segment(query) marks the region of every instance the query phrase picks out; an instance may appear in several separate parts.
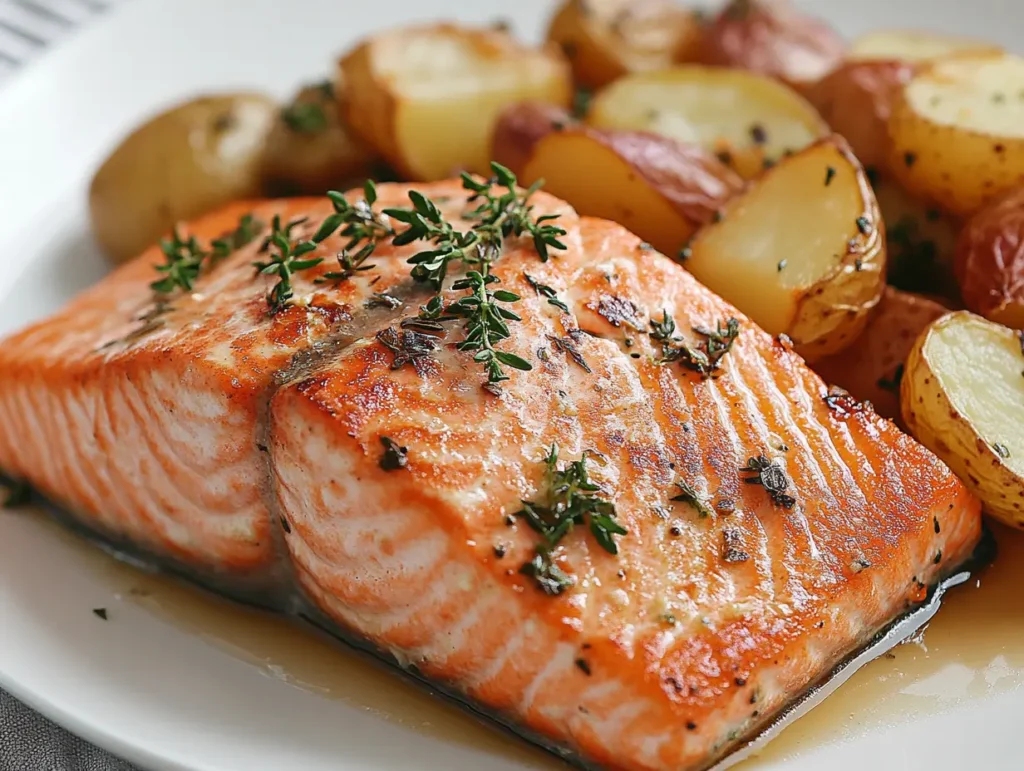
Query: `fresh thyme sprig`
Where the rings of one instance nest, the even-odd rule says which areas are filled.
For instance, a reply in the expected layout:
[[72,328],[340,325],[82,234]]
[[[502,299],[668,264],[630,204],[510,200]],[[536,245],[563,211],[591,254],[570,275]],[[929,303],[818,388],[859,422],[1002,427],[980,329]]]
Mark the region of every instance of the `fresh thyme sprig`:
[[269,261],[253,263],[258,275],[276,275],[279,280],[266,297],[272,313],[282,309],[294,295],[292,280],[293,274],[315,267],[323,262],[322,257],[302,259],[304,256],[316,250],[317,243],[309,241],[292,242],[292,231],[295,227],[304,223],[307,218],[298,218],[282,226],[279,214],[273,218],[271,233],[268,237],[268,245],[271,249]]
[[[720,320],[713,331],[700,327],[693,327],[693,331],[705,338],[695,346],[686,345],[681,339],[671,336],[676,324],[666,312],[662,321],[652,325],[652,337],[665,340],[663,362],[673,362],[678,361],[684,366],[697,372],[705,379],[718,376],[723,357],[729,352],[739,335],[739,321],[731,317],[723,324]],[[665,334],[669,335],[663,338],[658,336]]]
[[560,470],[558,464],[558,446],[553,443],[546,458],[545,499],[543,503],[523,501],[523,509],[515,515],[525,518],[529,525],[542,536],[533,558],[521,567],[520,572],[533,578],[541,589],[552,595],[561,594],[574,583],[553,561],[552,553],[564,537],[577,525],[587,525],[600,546],[611,554],[618,554],[615,535],[626,535],[628,531],[617,522],[614,504],[600,496],[601,488],[589,480],[586,453]]
[[207,254],[202,248],[194,235],[185,240],[176,226],[170,239],[161,240],[159,245],[165,259],[164,264],[155,267],[158,272],[165,274],[164,278],[154,282],[150,286],[156,293],[167,294],[179,289],[191,291],[195,281],[198,277]]
[[321,243],[341,228],[339,235],[350,238],[344,248],[350,251],[362,243],[375,244],[385,238],[395,235],[395,231],[385,216],[374,211],[373,206],[377,200],[377,192],[375,184],[372,180],[366,180],[363,189],[364,197],[351,204],[339,191],[330,191],[326,194],[333,204],[334,212],[325,219],[312,238],[315,243]]
[[491,273],[491,266],[500,257],[505,238],[529,235],[542,262],[549,258],[551,249],[565,250],[566,246],[559,240],[566,231],[549,223],[559,215],[545,215],[534,218],[529,200],[541,185],[540,181],[521,193],[515,175],[501,164],[491,162],[493,177],[481,181],[468,174],[462,174],[463,188],[471,192],[469,203],[478,205],[463,216],[474,223],[469,230],[459,231],[448,221],[435,203],[417,191],[408,192],[412,208],[385,209],[384,215],[408,226],[392,240],[398,246],[425,240],[434,246],[410,257],[411,277],[439,292],[452,266],[458,263],[468,269],[466,277],[455,282],[451,289],[470,293],[445,308],[440,294],[428,302],[420,318],[434,323],[464,317],[466,336],[458,345],[459,350],[476,351],[475,360],[485,366],[490,384],[508,380],[502,365],[525,371],[533,368],[529,362],[519,356],[494,349],[494,344],[511,337],[506,321],[520,321],[519,315],[498,304],[515,302],[521,299],[512,292],[489,289],[500,280]]
[[159,294],[169,294],[178,289],[191,291],[205,264],[213,265],[229,256],[232,252],[252,242],[265,225],[250,213],[242,216],[236,229],[211,242],[211,250],[203,249],[196,237],[183,238],[176,226],[170,239],[161,240],[160,244],[165,260],[165,264],[156,266],[158,272],[166,274],[164,278],[152,283],[151,288]]

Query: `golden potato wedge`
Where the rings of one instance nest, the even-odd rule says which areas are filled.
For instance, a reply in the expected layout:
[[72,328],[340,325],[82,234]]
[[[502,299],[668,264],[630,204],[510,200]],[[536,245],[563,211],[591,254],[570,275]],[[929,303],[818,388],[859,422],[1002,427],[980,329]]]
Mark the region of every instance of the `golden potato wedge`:
[[1024,59],[1009,55],[965,55],[932,64],[922,69],[898,92],[889,121],[889,134],[892,141],[889,169],[910,193],[935,202],[954,215],[968,215],[1024,181]]
[[883,291],[885,272],[885,241],[878,206],[861,166],[841,136],[828,137],[777,164],[721,208],[719,218],[699,231],[683,254],[684,264],[700,281],[740,309],[771,334],[786,333],[809,362],[844,349],[860,334]]
[[731,0],[704,31],[701,49],[701,61],[707,64],[741,68],[777,78],[799,89],[821,78],[842,62],[846,45],[842,37],[825,22],[798,11],[788,0]]
[[341,118],[345,97],[343,87],[330,81],[303,87],[288,105],[282,108],[267,141],[264,166],[265,184],[268,195],[319,195],[330,189],[344,189],[371,176],[376,156],[367,146],[354,137]]
[[489,174],[491,136],[498,117],[504,107],[527,99],[568,107],[573,97],[569,65],[557,48],[533,49],[518,42],[502,29],[438,25],[392,29],[371,37],[341,59],[340,70],[348,98],[344,116],[355,133],[408,179],[428,181],[445,178],[462,169]]
[[900,412],[900,385],[908,355],[922,331],[936,319],[949,312],[948,308],[928,297],[902,292],[891,287],[886,287],[881,300],[871,315],[866,327],[853,344],[838,354],[826,357],[815,362],[812,368],[829,384],[839,386],[861,401],[870,401],[878,414],[902,424]]
[[490,158],[508,168],[520,178],[537,142],[549,133],[577,125],[576,119],[565,109],[552,105],[535,102],[524,102],[509,106],[501,114],[497,122],[492,140]]
[[881,166],[890,157],[888,127],[893,102],[901,86],[909,81],[913,73],[912,65],[896,61],[856,61],[842,64],[816,83],[805,88],[803,93],[833,130],[848,141],[856,156],[866,167]]
[[713,156],[697,147],[685,145],[667,138],[639,132],[610,132],[584,127],[577,127],[551,132],[535,143],[520,180],[529,185],[543,178],[546,191],[564,199],[581,214],[601,217],[619,222],[662,252],[675,254],[705,222],[709,221],[722,204],[742,189],[742,180]]
[[699,53],[702,25],[695,15],[672,0],[566,0],[553,17],[546,38],[560,46],[571,63],[575,82],[587,89],[600,88],[626,74],[666,68],[679,61],[692,61]]
[[886,173],[871,171],[869,175],[883,219],[886,224],[888,283],[904,291],[939,295],[949,302],[960,296],[954,270],[954,258],[960,225],[959,220],[943,212],[938,208],[910,195]]
[[999,54],[1003,49],[993,44],[975,39],[913,30],[879,29],[866,34],[854,40],[850,45],[846,54],[847,61],[898,61],[906,63],[923,63],[962,54]]
[[1024,329],[1024,187],[1018,187],[997,201],[981,209],[966,222],[960,233],[956,248],[955,271],[964,302],[968,309],[1013,329]]
[[192,219],[207,211],[241,198],[256,198],[261,195],[263,158],[267,139],[279,112],[276,102],[256,92],[200,96],[152,117],[123,140],[102,164],[91,181],[89,196],[90,223],[96,238],[111,259],[118,263],[130,260],[167,233],[179,221]]
[[1014,527],[1024,528],[1024,361],[1020,334],[967,311],[956,311],[939,318],[921,334],[908,358],[901,386],[901,413],[913,436],[943,460],[982,501],[986,513]]
[[742,70],[692,65],[667,70],[625,76],[597,94],[591,103],[586,122],[596,127],[647,131],[697,145],[717,154],[745,178],[752,178],[788,152],[795,152],[828,133],[827,125],[808,102],[793,90],[769,77]]

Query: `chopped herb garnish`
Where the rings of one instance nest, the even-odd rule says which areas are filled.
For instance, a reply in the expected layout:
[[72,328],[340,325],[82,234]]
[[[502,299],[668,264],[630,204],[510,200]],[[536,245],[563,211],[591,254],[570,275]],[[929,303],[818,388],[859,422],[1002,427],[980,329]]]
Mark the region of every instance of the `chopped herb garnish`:
[[613,326],[617,328],[626,325],[638,331],[642,330],[642,324],[639,319],[639,307],[630,300],[616,295],[602,294],[598,303],[597,312]]
[[12,484],[8,489],[2,503],[2,508],[11,508],[23,506],[30,502],[32,494],[32,489],[26,482],[18,482]]
[[836,169],[831,166],[827,166],[826,171],[825,181],[824,183],[826,187],[830,185],[834,178],[836,174]]
[[[723,530],[723,541],[722,558],[724,562],[731,563],[743,562],[750,559],[750,555],[743,550],[742,534],[739,530],[728,528]],[[737,678],[737,685],[742,686],[745,682],[741,684]]]
[[739,334],[739,321],[730,317],[724,324],[720,321],[716,323],[716,329],[710,330],[699,327],[693,327],[693,331],[705,338],[693,348],[680,341],[675,345],[666,348],[664,362],[673,362],[678,361],[684,366],[697,372],[704,378],[716,377],[719,373],[723,357],[730,351]]
[[379,461],[380,468],[386,471],[391,471],[403,469],[407,466],[408,460],[408,451],[407,447],[401,446],[390,438],[385,436],[381,436],[380,441],[384,448],[384,452]]
[[577,658],[575,662],[576,667],[580,669],[585,675],[590,676],[592,672],[589,664],[586,660],[582,658]]
[[319,103],[306,101],[302,102],[296,102],[282,109],[281,118],[288,128],[298,133],[317,133],[326,129],[329,124],[328,116],[323,106]]
[[555,348],[563,352],[587,373],[591,373],[592,371],[582,354],[577,347],[575,339],[570,331],[570,335],[559,338],[551,335],[547,335],[547,339],[553,344]]
[[995,452],[1001,457],[1005,459],[1010,457],[1010,451],[1006,445],[1000,443],[996,443],[992,445]]
[[417,372],[421,372],[424,364],[438,349],[440,345],[437,337],[410,329],[397,330],[393,327],[389,327],[377,333],[376,339],[395,354],[391,369],[396,370],[407,364],[412,364]]
[[613,503],[601,496],[601,488],[590,481],[587,469],[588,456],[584,452],[580,460],[571,462],[563,468],[558,468],[558,446],[553,444],[544,461],[546,466],[545,491],[543,502],[523,501],[523,509],[515,515],[524,519],[543,537],[534,557],[521,568],[521,572],[534,578],[540,588],[549,594],[559,594],[572,585],[572,580],[553,563],[552,553],[564,537],[577,525],[586,524],[599,545],[611,555],[619,552],[614,538],[628,533],[616,520],[616,511]]
[[662,314],[662,318],[660,321],[652,318],[650,322],[651,329],[650,334],[651,338],[660,342],[667,343],[673,340],[676,330],[676,324],[672,316],[669,315],[667,309],[663,309]]
[[528,284],[540,295],[546,298],[548,303],[563,312],[568,313],[569,308],[562,300],[558,299],[557,294],[554,289],[547,285],[541,283],[525,272],[523,275]]
[[292,279],[295,274],[320,265],[323,261],[322,257],[310,258],[304,257],[317,249],[317,244],[312,241],[293,241],[291,232],[295,227],[304,223],[307,219],[301,218],[290,221],[287,225],[282,225],[280,215],[275,215],[272,222],[271,231],[268,241],[271,250],[268,261],[253,263],[258,275],[277,275],[278,282],[267,295],[267,301],[272,313],[284,308],[295,294]]
[[877,386],[882,389],[896,393],[899,392],[904,373],[904,364],[897,365],[891,378],[883,377],[878,379]]
[[402,301],[386,293],[373,293],[370,298],[363,304],[367,308],[372,308],[381,307],[391,309],[396,309],[402,306]]
[[240,219],[237,227],[232,231],[211,242],[212,250],[210,256],[211,261],[216,262],[225,258],[235,251],[253,242],[266,225],[257,219],[251,213],[243,215]]
[[674,483],[680,490],[679,494],[669,499],[675,501],[684,502],[692,505],[696,510],[700,518],[705,518],[711,515],[713,511],[692,485],[684,480],[680,479]]
[[749,458],[747,465],[741,468],[741,472],[751,473],[756,476],[742,478],[745,483],[762,485],[773,501],[784,508],[791,509],[796,503],[796,499],[785,493],[790,483],[779,463],[763,455],[758,456]]

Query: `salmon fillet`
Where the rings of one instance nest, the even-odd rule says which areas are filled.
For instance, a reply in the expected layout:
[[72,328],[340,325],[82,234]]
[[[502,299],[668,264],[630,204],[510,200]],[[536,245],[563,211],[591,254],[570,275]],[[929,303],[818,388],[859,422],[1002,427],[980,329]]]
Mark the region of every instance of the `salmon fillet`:
[[[829,391],[796,354],[617,224],[577,216],[565,202],[537,193],[536,214],[557,213],[567,249],[542,263],[528,240],[513,239],[492,269],[504,288],[521,296],[505,349],[534,364],[490,389],[473,354],[458,350],[459,325],[424,349],[401,326],[431,294],[410,280],[407,259],[423,246],[381,243],[369,269],[340,284],[314,284],[329,263],[295,277],[297,304],[274,316],[266,312],[267,278],[252,278],[260,238],[223,260],[141,335],[139,317],[151,309],[156,249],[120,269],[58,314],[0,343],[0,467],[60,503],[94,531],[138,546],[288,611],[300,597],[333,623],[441,684],[594,765],[629,770],[700,769],[726,755],[928,593],[928,588],[968,559],[981,534],[979,504],[939,460],[869,408]],[[615,555],[581,525],[569,531],[549,556],[564,582],[554,587],[522,568],[537,557],[539,540],[526,509],[552,497],[552,481],[576,462],[625,533],[614,538]],[[740,331],[715,378],[663,360],[663,342],[648,333],[669,317],[688,341],[734,317]],[[233,228],[241,214],[309,216],[307,238],[331,210],[327,200],[240,204],[191,224],[188,231],[205,241]],[[468,204],[457,181],[418,186],[458,225]],[[380,189],[380,206],[405,205],[410,185],[385,185]],[[330,258],[342,245],[335,235],[316,252]]]

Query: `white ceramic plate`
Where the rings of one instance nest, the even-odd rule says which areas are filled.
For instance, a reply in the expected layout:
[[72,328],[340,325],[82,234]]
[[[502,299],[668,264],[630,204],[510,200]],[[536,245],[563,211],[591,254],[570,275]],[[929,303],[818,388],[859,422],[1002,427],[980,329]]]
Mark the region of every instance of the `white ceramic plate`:
[[[486,730],[365,661],[282,625],[119,566],[30,512],[0,512],[0,684],[73,731],[147,768],[204,771],[291,769],[334,771],[455,768],[559,768],[555,761]],[[51,311],[106,270],[87,232],[84,203],[88,176],[117,138],[154,109],[201,90],[256,87],[284,96],[299,80],[324,74],[336,53],[365,32],[405,20],[450,17],[478,22],[507,17],[524,36],[537,37],[549,10],[549,0],[217,0],[132,0],[10,81],[0,93],[0,334]],[[866,669],[812,714],[787,731],[763,757],[743,768],[772,769],[1003,769],[1020,768],[1016,738],[1024,705],[1024,608],[1018,591],[1000,594],[988,584],[1016,587],[1022,573],[1005,566],[978,589],[954,596],[922,641]],[[1015,50],[1024,24],[1024,3],[1014,0],[819,0],[804,3],[850,36],[877,26],[911,26],[985,37]],[[91,612],[100,606],[109,612],[106,623]]]

